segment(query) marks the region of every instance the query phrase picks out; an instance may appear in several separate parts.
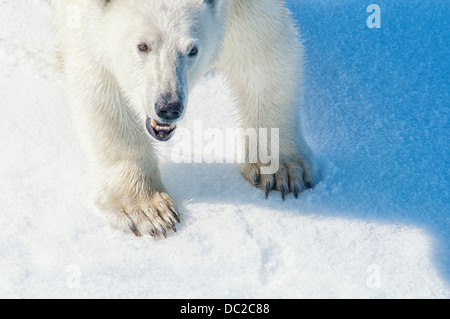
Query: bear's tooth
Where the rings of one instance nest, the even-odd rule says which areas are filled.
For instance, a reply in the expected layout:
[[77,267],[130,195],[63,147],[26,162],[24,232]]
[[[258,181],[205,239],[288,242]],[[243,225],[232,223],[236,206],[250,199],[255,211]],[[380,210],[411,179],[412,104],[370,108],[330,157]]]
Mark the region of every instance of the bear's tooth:
[[157,125],[156,130],[161,131],[169,131],[170,129],[169,127],[165,126],[158,126]]

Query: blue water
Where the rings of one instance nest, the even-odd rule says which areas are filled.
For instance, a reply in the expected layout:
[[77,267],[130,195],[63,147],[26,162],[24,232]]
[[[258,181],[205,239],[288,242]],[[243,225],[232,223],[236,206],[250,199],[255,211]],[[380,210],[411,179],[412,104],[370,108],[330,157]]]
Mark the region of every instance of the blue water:
[[[450,214],[449,195],[450,163],[449,151],[450,131],[450,0],[421,1],[417,0],[363,1],[288,0],[288,5],[292,12],[305,42],[307,61],[305,72],[305,106],[304,110],[305,130],[315,152],[323,159],[333,162],[340,171],[329,182],[341,184],[335,197],[323,200],[326,207],[336,206],[329,214],[384,222],[412,225],[424,229],[433,240],[433,254],[437,267],[446,278],[450,280]],[[378,4],[381,10],[381,28],[369,28],[365,22],[370,15],[366,10],[370,4]]]

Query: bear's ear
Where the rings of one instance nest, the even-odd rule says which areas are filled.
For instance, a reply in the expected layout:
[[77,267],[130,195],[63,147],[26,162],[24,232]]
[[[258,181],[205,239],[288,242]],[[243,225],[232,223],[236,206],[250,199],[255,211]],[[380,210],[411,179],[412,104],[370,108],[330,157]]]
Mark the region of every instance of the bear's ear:
[[114,1],[111,0],[97,0],[95,1],[101,5],[106,6],[110,4],[110,3]]
[[217,13],[219,13],[223,4],[224,1],[222,0],[203,0],[205,4],[206,4],[213,9]]
[[106,11],[110,6],[114,4],[115,0],[90,0],[91,3],[98,9],[103,10],[101,11]]
[[204,2],[212,7],[215,7],[216,3],[217,5],[218,0],[204,0]]
[[112,1],[113,0],[93,0],[99,5],[105,6],[109,5]]

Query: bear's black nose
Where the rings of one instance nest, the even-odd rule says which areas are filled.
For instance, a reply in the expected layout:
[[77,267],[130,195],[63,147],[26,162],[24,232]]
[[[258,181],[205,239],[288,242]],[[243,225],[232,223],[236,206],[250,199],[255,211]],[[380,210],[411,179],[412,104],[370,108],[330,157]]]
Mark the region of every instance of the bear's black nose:
[[177,120],[182,116],[183,112],[183,104],[178,101],[172,101],[168,100],[163,97],[159,97],[155,104],[155,110],[156,114],[160,119],[165,121],[172,122]]

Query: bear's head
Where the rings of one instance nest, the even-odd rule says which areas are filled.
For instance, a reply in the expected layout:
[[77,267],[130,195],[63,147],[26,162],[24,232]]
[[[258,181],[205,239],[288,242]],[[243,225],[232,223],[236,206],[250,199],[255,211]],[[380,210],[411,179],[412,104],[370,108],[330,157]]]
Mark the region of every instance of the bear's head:
[[96,29],[89,35],[92,42],[91,46],[96,48],[96,56],[115,79],[125,99],[137,114],[149,133],[158,140],[165,141],[172,137],[178,121],[182,118],[185,113],[189,91],[211,66],[218,57],[224,32],[223,0],[94,0],[97,11],[90,22],[90,30]]

